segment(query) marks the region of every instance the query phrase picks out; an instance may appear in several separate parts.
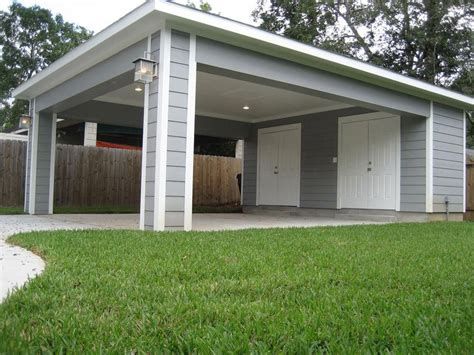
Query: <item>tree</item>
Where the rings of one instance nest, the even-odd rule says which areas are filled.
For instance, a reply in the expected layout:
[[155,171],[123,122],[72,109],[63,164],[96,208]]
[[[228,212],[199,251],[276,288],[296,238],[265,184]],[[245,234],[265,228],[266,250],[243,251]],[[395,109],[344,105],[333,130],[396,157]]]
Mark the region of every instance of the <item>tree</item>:
[[468,95],[473,95],[472,66],[474,57],[472,53],[474,13],[474,8],[470,0],[375,0],[371,1],[355,0],[324,1],[316,0],[270,0],[269,7],[266,0],[259,0],[253,15],[263,29],[278,33],[291,38],[365,61],[441,86],[453,89]]
[[0,11],[0,75],[1,79],[0,84],[0,130],[17,125],[19,114],[27,112],[28,103],[21,100],[12,100],[11,95],[13,89],[86,40],[91,37],[92,33],[84,28],[71,23],[65,22],[61,15],[53,16],[49,10],[36,6],[26,7],[14,1],[7,11]]
[[197,7],[196,4],[192,1],[190,1],[188,0],[187,5],[188,6],[193,8],[197,8],[199,7],[200,10],[206,12],[212,12],[212,6],[206,1],[200,0],[199,4]]
[[404,74],[442,86],[455,88],[467,94],[472,93],[472,27],[474,9],[469,1],[453,0],[411,0],[395,1],[379,0],[373,1],[351,0],[328,1],[310,0],[271,0],[267,9],[265,0],[258,0],[258,6],[254,13],[254,18],[260,22],[262,28],[308,43],[382,66]]

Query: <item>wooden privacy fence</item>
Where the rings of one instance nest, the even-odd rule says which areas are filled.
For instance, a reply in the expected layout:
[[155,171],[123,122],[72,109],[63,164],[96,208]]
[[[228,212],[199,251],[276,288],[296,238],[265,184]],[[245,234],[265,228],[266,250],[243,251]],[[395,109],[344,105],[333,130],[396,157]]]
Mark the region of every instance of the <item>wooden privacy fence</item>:
[[24,191],[26,164],[26,153],[27,147],[26,142],[10,140],[0,140],[0,206],[21,206],[24,202]]
[[[57,145],[55,173],[55,206],[129,206],[138,208],[140,203],[141,151],[65,145]],[[241,171],[241,159],[196,155],[194,161],[194,183],[193,189],[195,205],[227,205],[240,203],[240,194],[236,177]],[[24,186],[26,166],[26,142],[10,140],[0,140],[0,206],[22,206],[24,202]]]
[[141,152],[137,151],[68,145],[57,145],[56,152],[55,181],[55,206],[139,206],[140,200]]
[[242,170],[242,163],[240,159],[225,157],[198,155],[194,155],[194,162],[193,200],[194,205],[199,205],[204,206],[237,204],[240,203],[240,193],[237,182],[237,176]]

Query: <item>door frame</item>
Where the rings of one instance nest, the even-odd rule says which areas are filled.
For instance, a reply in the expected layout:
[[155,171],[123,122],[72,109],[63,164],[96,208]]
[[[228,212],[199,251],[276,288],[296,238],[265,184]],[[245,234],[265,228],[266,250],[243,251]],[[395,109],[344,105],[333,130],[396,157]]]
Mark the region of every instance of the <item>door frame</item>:
[[296,197],[297,203],[296,207],[300,207],[300,203],[301,175],[301,137],[302,123],[296,123],[292,124],[274,126],[265,128],[261,128],[257,130],[257,159],[256,182],[256,206],[260,206],[260,164],[262,157],[261,158],[260,136],[263,134],[291,130],[298,130],[297,141],[297,152],[298,156],[297,163],[297,178],[298,184],[296,189],[297,199]]
[[373,113],[363,114],[348,116],[338,117],[338,153],[337,176],[337,209],[342,209],[341,191],[342,187],[342,183],[341,164],[339,164],[342,151],[342,124],[347,123],[392,118],[399,122],[396,134],[396,165],[395,188],[395,211],[400,211],[400,205],[401,159],[401,116],[385,112],[375,112]]

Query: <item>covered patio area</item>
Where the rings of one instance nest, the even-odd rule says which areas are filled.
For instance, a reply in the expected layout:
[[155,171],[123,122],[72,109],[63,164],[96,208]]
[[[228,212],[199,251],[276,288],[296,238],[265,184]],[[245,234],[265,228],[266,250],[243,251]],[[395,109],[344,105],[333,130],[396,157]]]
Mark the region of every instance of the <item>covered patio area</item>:
[[[463,110],[472,108],[472,99],[389,71],[283,38],[168,2],[149,1],[58,61],[15,90],[15,97],[30,100],[32,123],[29,139],[25,210],[31,214],[52,214],[54,201],[54,151],[57,119],[74,119],[143,129],[143,145],[139,228],[143,230],[206,230],[266,226],[312,226],[326,223],[337,224],[340,219],[357,220],[357,216],[389,216],[388,220],[427,220],[447,218],[461,219],[465,209],[464,172],[465,119]],[[264,207],[274,207],[273,216],[211,215],[207,217],[193,214],[193,160],[195,135],[200,135],[244,140],[243,176],[241,201],[245,212]],[[288,214],[279,225],[279,207],[312,212],[304,216]],[[153,68],[142,72],[143,67],[133,67],[137,59]],[[129,226],[138,226],[135,218]]]

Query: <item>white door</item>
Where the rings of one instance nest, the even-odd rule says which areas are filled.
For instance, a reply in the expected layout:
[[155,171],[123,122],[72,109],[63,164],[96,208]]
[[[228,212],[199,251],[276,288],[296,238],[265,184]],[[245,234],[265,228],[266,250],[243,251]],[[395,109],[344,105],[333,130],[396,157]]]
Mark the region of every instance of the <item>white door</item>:
[[389,117],[366,120],[358,120],[351,122],[341,122],[341,140],[339,156],[339,196],[341,208],[396,209],[397,205],[397,186],[398,182],[397,173],[400,122],[398,117]]
[[392,118],[387,118],[369,121],[369,140],[370,144],[369,151],[368,186],[368,208],[373,209],[395,209],[396,203],[396,198],[397,150],[397,143],[398,135],[395,134],[399,128],[399,121]]
[[259,130],[258,145],[259,149],[258,166],[259,171],[258,186],[258,205],[264,205],[293,206],[299,206],[300,174],[300,156],[301,126],[298,124]]
[[344,123],[342,123],[342,153],[339,158],[339,163],[343,173],[340,180],[341,186],[341,201],[343,208],[367,208],[368,198],[367,187],[368,139],[368,121]]
[[278,155],[279,135],[274,133],[265,133],[259,135],[258,142],[261,159],[259,159],[259,180],[265,182],[260,184],[259,185],[259,203],[263,205],[277,205],[278,177],[276,173],[278,168]]
[[299,202],[299,175],[300,158],[299,154],[300,148],[300,131],[295,129],[276,133],[279,137],[278,155],[277,174],[275,174],[277,177],[277,205],[286,206],[297,206]]

